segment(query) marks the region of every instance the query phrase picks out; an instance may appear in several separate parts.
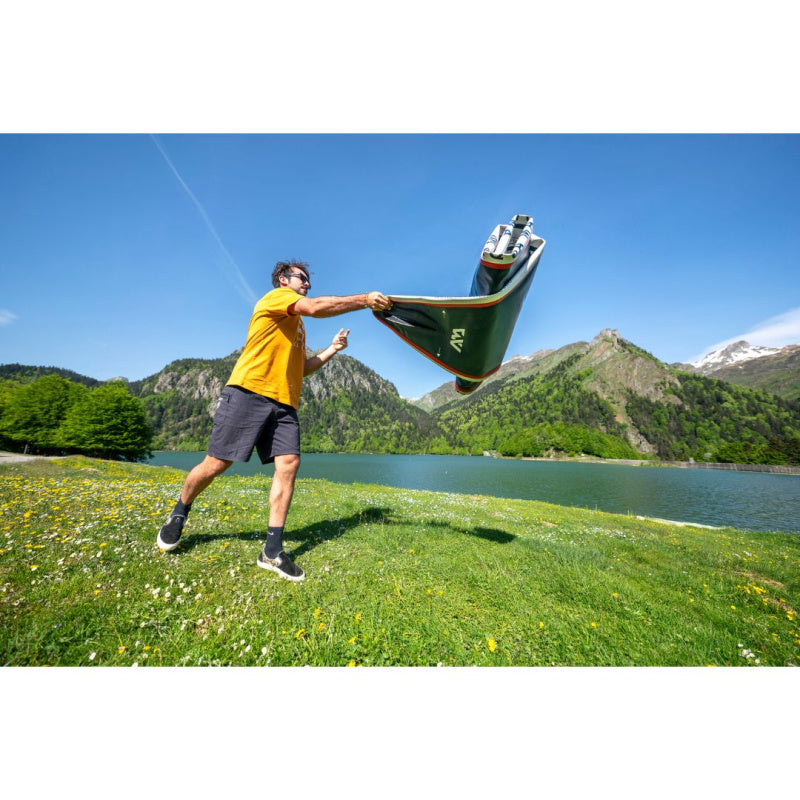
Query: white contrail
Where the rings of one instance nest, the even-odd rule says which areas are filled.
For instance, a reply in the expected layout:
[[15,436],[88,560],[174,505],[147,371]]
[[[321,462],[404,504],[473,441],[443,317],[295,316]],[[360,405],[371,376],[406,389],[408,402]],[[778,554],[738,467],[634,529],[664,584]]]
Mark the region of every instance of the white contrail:
[[185,182],[156,136],[151,134],[150,137],[174,175],[198,211],[202,219],[224,255],[230,270],[230,278],[243,298],[250,306],[254,305],[257,299],[255,294],[222,241],[215,228],[202,205]]

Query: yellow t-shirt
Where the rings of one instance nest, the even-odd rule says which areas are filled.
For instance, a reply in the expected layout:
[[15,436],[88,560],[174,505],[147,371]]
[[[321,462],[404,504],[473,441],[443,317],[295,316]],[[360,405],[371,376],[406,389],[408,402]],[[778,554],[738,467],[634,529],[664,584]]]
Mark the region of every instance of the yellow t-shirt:
[[246,344],[229,378],[228,385],[238,386],[298,409],[306,355],[305,346],[305,331],[301,316],[289,314],[287,309],[302,296],[286,286],[271,290],[256,303],[249,325]]

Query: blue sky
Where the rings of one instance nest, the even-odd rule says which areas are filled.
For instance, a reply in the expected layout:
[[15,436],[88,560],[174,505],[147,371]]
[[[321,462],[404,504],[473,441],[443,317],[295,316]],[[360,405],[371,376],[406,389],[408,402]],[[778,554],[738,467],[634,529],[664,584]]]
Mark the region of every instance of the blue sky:
[[[0,136],[0,361],[64,367],[97,378],[144,378],[178,357],[222,358],[243,344],[252,303],[270,288],[269,271],[276,260],[293,256],[312,263],[313,294],[348,294],[376,289],[389,294],[467,295],[482,244],[494,226],[518,213],[531,215],[547,246],[506,357],[589,339],[608,326],[666,362],[692,359],[717,343],[743,337],[756,344],[800,343],[800,137],[793,135],[469,135],[12,135]],[[363,311],[336,319],[307,321],[308,340],[311,347],[324,347],[341,325],[352,329],[349,353],[394,383],[402,396],[417,396],[449,380],[450,375],[415,352]]]

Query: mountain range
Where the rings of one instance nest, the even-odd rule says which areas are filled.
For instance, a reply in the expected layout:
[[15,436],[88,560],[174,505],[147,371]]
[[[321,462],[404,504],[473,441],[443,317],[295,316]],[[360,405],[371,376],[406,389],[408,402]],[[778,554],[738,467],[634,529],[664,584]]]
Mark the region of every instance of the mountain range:
[[800,345],[794,344],[779,348],[772,348],[752,345],[745,341],[741,340],[710,352],[700,359],[688,364],[673,364],[677,368],[728,381],[738,385],[747,386],[770,392],[792,401],[800,400]]
[[[796,344],[780,348],[774,348],[752,345],[745,341],[738,341],[711,351],[692,363],[677,362],[670,365],[674,369],[716,378],[739,385],[752,387],[776,394],[788,400],[800,400],[800,345]],[[577,343],[557,351],[541,350],[527,356],[515,356],[504,363],[498,371],[486,381],[485,386],[493,382],[538,369],[537,365],[554,352],[561,354],[572,352],[574,347],[580,347],[582,343]],[[449,381],[421,397],[409,399],[411,403],[427,411],[431,411],[440,406],[461,397],[454,389],[453,382]],[[607,335],[618,337],[618,332],[607,330],[600,333],[595,341]]]
[[[738,342],[693,364],[666,364],[607,328],[589,342],[576,342],[557,349],[511,358],[471,396],[457,395],[451,381],[410,402],[400,397],[393,384],[356,360],[342,353],[304,382],[300,414],[304,450],[317,452],[494,453],[509,455],[587,454],[607,458],[655,458],[677,460],[745,460],[775,463],[800,463],[800,346],[794,345],[769,352]],[[206,449],[215,404],[239,353],[235,352],[221,359],[184,359],[172,362],[153,376],[127,384],[131,393],[141,398],[156,435],[156,449]],[[15,365],[0,366],[0,378],[26,381],[51,371],[91,386],[98,381],[58,369]]]

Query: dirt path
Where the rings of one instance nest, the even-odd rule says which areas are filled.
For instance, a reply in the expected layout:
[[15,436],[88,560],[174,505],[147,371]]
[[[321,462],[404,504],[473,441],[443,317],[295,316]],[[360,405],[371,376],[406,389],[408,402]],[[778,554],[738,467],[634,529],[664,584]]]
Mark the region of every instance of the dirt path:
[[28,455],[8,452],[6,451],[0,451],[0,465],[12,463],[23,463],[34,460],[49,458],[44,456]]

